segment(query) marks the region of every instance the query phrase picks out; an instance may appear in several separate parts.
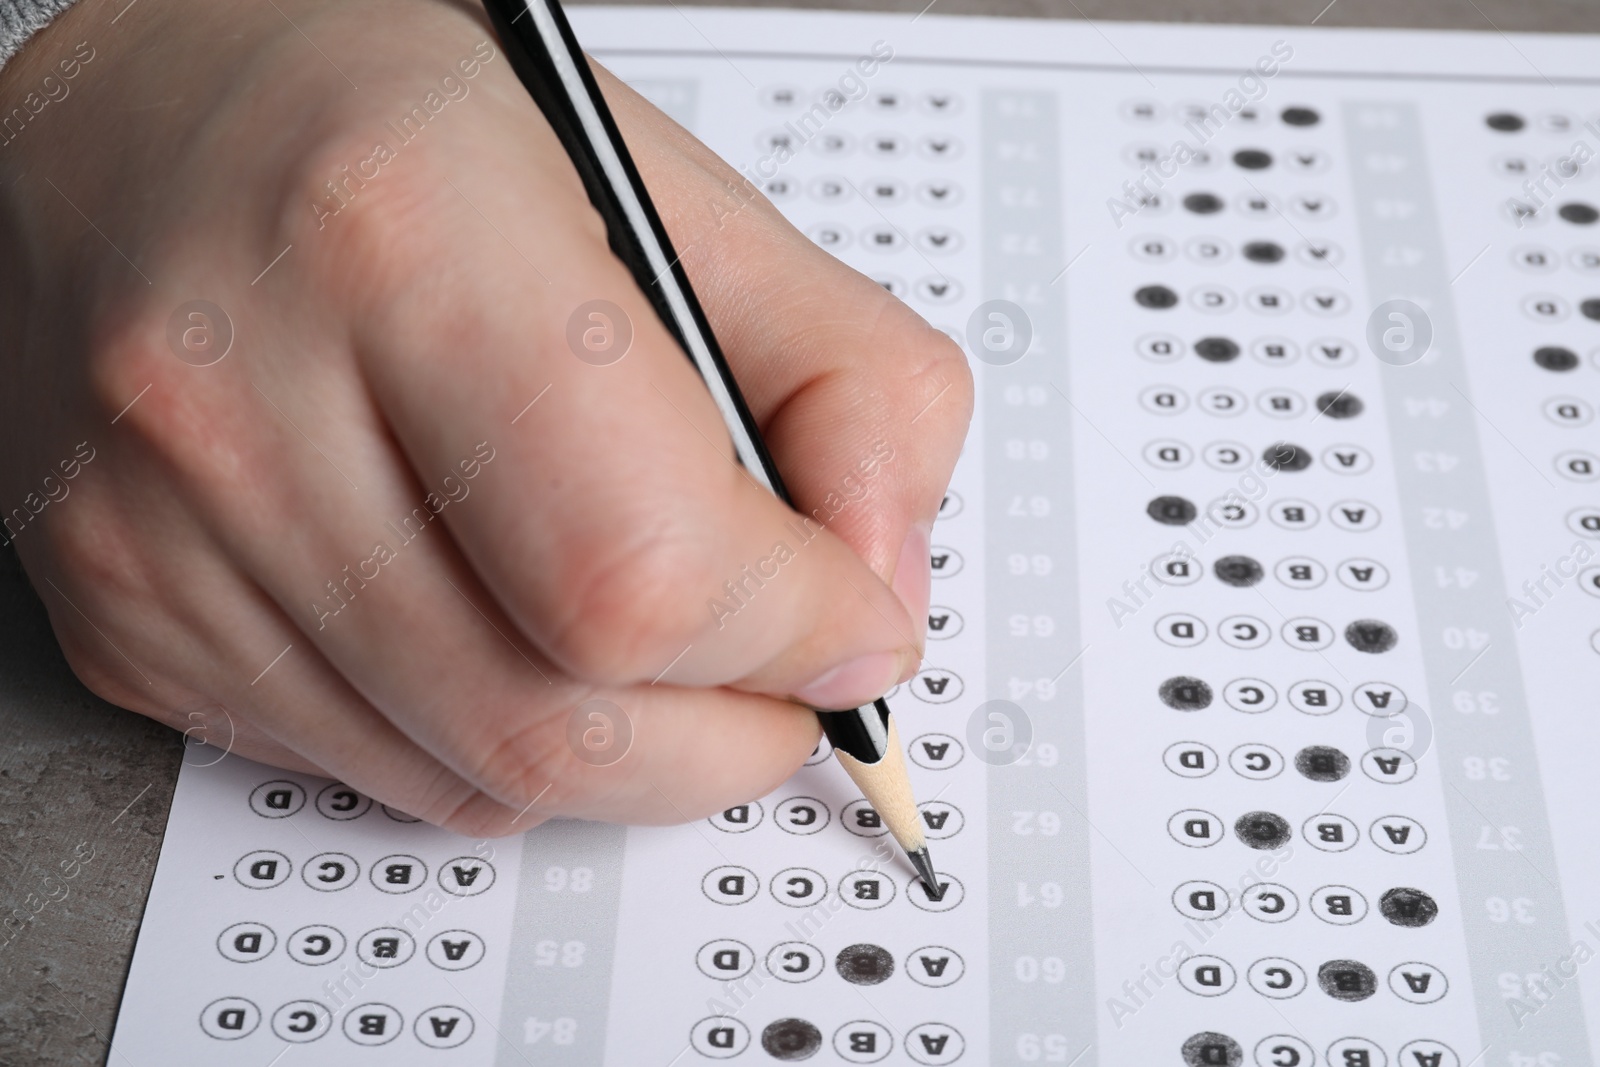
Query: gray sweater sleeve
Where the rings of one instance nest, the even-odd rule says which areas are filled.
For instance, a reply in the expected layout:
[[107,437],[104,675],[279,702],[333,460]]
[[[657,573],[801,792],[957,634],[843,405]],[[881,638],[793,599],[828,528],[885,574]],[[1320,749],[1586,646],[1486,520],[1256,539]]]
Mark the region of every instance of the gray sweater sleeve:
[[34,33],[43,28],[72,4],[73,0],[0,0],[0,66],[10,59]]

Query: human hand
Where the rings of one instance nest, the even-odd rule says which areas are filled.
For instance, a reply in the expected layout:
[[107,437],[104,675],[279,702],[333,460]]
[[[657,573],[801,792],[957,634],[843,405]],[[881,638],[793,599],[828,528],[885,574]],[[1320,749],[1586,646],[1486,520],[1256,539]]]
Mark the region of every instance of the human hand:
[[[616,259],[570,165],[474,7],[437,0],[286,0],[244,7],[187,0],[152,6],[81,0],[0,72],[0,115],[24,105],[32,116],[0,151],[0,343],[8,361],[0,418],[0,508],[72,668],[100,696],[253,759],[336,777],[394,807],[468,834],[517,832],[553,815],[649,822],[688,820],[770,790],[816,745],[816,717],[789,699],[855,707],[909,676],[919,659],[928,598],[928,535],[971,413],[972,383],[961,351],[876,285],[817,250],[705,148],[604,72],[601,83],[794,499],[807,524],[744,475],[705,387]],[[575,711],[595,699],[616,704],[632,732],[627,756],[600,767],[568,738]],[[594,300],[620,308],[616,337],[583,337]]]

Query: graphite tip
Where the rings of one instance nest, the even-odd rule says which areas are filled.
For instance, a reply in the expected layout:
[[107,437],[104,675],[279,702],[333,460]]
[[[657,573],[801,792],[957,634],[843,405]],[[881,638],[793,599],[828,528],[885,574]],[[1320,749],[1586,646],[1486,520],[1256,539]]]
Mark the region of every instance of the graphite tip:
[[943,890],[932,865],[928,849],[924,847],[908,851],[907,855],[924,885],[927,893],[931,899],[936,901],[942,898]]

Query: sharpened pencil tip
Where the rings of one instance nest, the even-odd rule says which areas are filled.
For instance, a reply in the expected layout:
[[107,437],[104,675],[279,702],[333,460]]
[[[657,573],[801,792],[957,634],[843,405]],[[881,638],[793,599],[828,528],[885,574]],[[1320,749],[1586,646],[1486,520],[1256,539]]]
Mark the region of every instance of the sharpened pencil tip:
[[906,852],[930,898],[936,901],[942,899],[943,893],[943,888],[938,880],[927,848],[924,847]]

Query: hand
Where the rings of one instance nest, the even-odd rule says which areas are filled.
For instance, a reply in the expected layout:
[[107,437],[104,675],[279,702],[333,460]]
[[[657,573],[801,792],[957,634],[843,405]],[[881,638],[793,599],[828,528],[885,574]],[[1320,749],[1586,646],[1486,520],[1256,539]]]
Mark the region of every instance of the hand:
[[[603,71],[603,87],[801,513],[788,510],[744,475],[706,389],[615,257],[571,167],[474,6],[435,0],[282,0],[257,6],[182,0],[124,8],[121,0],[82,0],[0,72],[0,113],[31,112],[0,152],[1,349],[7,353],[0,436],[0,509],[73,670],[98,695],[248,758],[338,778],[396,808],[470,835],[517,832],[553,815],[651,822],[687,820],[768,791],[800,764],[819,739],[811,705],[855,707],[909,677],[920,658],[928,594],[928,536],[970,417],[973,386],[960,350],[879,287],[815,248],[704,147]],[[580,742],[595,700],[632,739],[627,755],[605,766]]]

